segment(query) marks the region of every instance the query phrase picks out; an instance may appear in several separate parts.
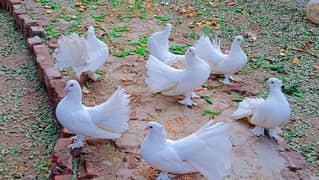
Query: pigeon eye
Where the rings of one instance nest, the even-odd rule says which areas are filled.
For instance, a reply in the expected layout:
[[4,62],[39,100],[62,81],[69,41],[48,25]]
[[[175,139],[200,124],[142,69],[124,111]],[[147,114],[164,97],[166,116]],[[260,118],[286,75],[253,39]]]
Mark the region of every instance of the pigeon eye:
[[274,84],[273,80],[272,82],[271,80],[271,84]]
[[75,85],[73,84],[69,85],[72,87]]
[[152,129],[154,127],[152,126],[148,127]]
[[240,39],[237,39],[237,41],[240,41]]

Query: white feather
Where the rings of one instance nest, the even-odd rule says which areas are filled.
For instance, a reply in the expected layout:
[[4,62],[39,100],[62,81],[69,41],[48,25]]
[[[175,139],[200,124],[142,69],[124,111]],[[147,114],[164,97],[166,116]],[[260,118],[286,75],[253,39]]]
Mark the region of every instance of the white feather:
[[89,27],[87,34],[87,38],[80,37],[74,33],[68,36],[62,36],[58,41],[57,45],[58,45],[53,54],[53,56],[56,60],[56,67],[61,70],[67,67],[71,67],[75,73],[78,78],[82,73],[87,71],[94,72],[104,64],[107,59],[109,55],[109,50],[107,45],[103,42],[96,38],[93,27]]
[[69,92],[59,103],[56,110],[56,115],[58,120],[62,125],[64,127],[71,130],[73,132],[78,136],[90,136],[99,138],[114,139],[119,138],[122,132],[126,130],[128,126],[129,115],[129,100],[123,89],[119,88],[107,101],[99,105],[92,107],[88,107],[82,104],[82,93],[81,88],[77,81],[71,80],[67,82],[66,88]]
[[185,56],[183,55],[179,55],[169,52],[169,38],[172,27],[171,24],[167,24],[164,30],[153,33],[148,39],[147,46],[148,46],[148,50],[150,54],[158,59],[163,62],[170,65],[175,63],[180,60],[184,60],[185,58]]
[[290,109],[288,101],[284,95],[281,91],[281,81],[275,78],[270,78],[267,82],[269,88],[269,92],[268,96],[266,100],[258,98],[257,99],[247,98],[239,104],[239,106],[232,116],[233,118],[238,119],[248,116],[252,116],[250,122],[255,125],[259,127],[266,128],[274,128],[285,122],[289,120],[290,113]]
[[212,73],[217,74],[223,74],[225,75],[225,79],[224,83],[228,85],[229,77],[230,76],[242,69],[244,66],[248,61],[247,57],[243,50],[241,49],[240,44],[243,40],[244,39],[240,36],[236,36],[236,37],[232,44],[229,54],[225,54],[221,52],[220,46],[220,42],[218,38],[214,38],[213,42],[213,44],[207,36],[203,36],[195,42],[194,46],[197,50],[198,56],[210,64],[212,72]]
[[235,119],[240,119],[245,117],[252,116],[259,104],[263,103],[265,100],[261,98],[246,98],[241,102],[240,102],[238,107],[236,111],[232,114],[232,117]]
[[[224,123],[216,123],[208,122],[205,126],[193,134],[184,138],[175,141],[166,139],[164,128],[160,128],[160,132],[156,130],[150,130],[150,133],[144,140],[141,147],[141,153],[143,158],[152,166],[162,171],[178,174],[190,173],[197,172],[201,173],[210,180],[214,179],[221,180],[230,166],[231,143],[227,131],[228,126]],[[151,125],[156,128],[154,124],[156,122],[152,122]]]

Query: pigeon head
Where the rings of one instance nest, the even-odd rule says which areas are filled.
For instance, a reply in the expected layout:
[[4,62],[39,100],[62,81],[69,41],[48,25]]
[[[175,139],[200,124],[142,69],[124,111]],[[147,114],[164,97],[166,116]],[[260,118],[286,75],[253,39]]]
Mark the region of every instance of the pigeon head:
[[68,93],[77,92],[81,92],[81,88],[78,82],[74,80],[69,80],[66,84],[65,89],[64,87],[64,91],[66,91]]
[[244,38],[241,36],[236,36],[234,40],[234,43],[238,44],[242,44],[240,43],[244,42]]
[[169,23],[167,23],[165,29],[165,31],[171,31],[172,27],[173,26]]
[[149,131],[151,133],[159,133],[163,131],[163,126],[160,124],[156,122],[151,122],[147,123],[147,124],[145,129]]
[[90,26],[87,31],[87,35],[90,36],[95,36],[95,34],[94,27],[92,26]]
[[281,88],[282,84],[282,81],[276,78],[269,78],[266,83],[268,84],[266,85],[270,88],[276,88],[274,87],[278,88]]
[[195,47],[189,47],[186,52],[186,56],[195,56]]

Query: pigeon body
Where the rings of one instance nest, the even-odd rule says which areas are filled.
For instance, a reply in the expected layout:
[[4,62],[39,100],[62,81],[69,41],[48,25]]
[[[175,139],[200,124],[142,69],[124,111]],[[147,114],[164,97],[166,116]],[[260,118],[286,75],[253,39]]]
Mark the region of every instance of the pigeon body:
[[270,78],[267,82],[269,88],[269,92],[268,96],[266,100],[259,98],[255,99],[251,98],[247,98],[240,102],[239,106],[232,116],[233,118],[238,119],[245,117],[252,116],[251,120],[249,121],[257,127],[253,129],[253,133],[257,135],[264,135],[264,128],[268,128],[270,136],[277,139],[278,137],[273,129],[283,123],[288,122],[290,114],[290,109],[288,101],[284,95],[281,91],[282,81],[278,79],[274,78]]
[[195,104],[191,99],[194,95],[192,91],[201,86],[205,82],[206,82],[210,74],[210,68],[208,64],[199,58],[197,57],[195,48],[191,47],[186,52],[186,69],[176,69],[160,61],[156,58],[150,55],[148,61],[146,65],[147,73],[146,82],[151,90],[151,91],[155,93],[160,92],[164,95],[170,96],[179,95],[184,95],[185,99],[179,102],[186,105],[191,106]]
[[175,141],[174,140],[166,139],[166,135],[165,128],[161,125],[155,122],[148,123],[146,129],[150,132],[141,145],[141,154],[144,160],[153,167],[162,171],[158,179],[165,179],[168,175],[167,173],[181,174],[199,172],[209,179],[221,180],[225,174],[226,170],[230,168],[230,163],[231,143],[227,131],[228,126],[224,123],[214,123],[210,121],[196,132],[188,136]]
[[120,137],[122,132],[128,128],[129,112],[129,100],[123,89],[119,88],[107,101],[99,105],[92,107],[88,107],[82,104],[82,93],[81,88],[78,82],[74,80],[69,80],[66,85],[65,90],[67,91],[67,95],[59,102],[56,111],[56,115],[58,120],[62,125],[64,127],[70,130],[76,134],[76,142],[69,147],[75,148],[83,146],[83,140],[85,136],[89,136],[97,138],[112,139],[116,139]]
[[73,33],[68,36],[63,36],[58,42],[58,46],[55,50],[53,56],[56,60],[56,67],[60,70],[67,67],[71,67],[75,73],[78,78],[79,78],[82,72],[88,72],[90,77],[94,79],[94,72],[102,66],[106,61],[109,55],[109,49],[107,45],[96,37],[93,27],[89,27],[87,31],[87,38],[80,37],[77,33]]
[[165,63],[170,65],[175,63],[180,60],[184,60],[185,58],[185,56],[183,55],[179,55],[169,52],[169,38],[172,27],[172,25],[168,23],[163,31],[156,32],[151,35],[148,39],[147,45],[148,47],[149,54],[164,62]]
[[220,46],[220,41],[216,38],[214,39],[212,43],[209,38],[207,36],[203,36],[198,40],[196,41],[194,46],[197,50],[198,56],[207,62],[211,67],[212,73],[215,74],[224,74],[225,78],[223,82],[225,84],[230,84],[230,79],[232,75],[242,69],[244,66],[248,61],[247,57],[245,53],[242,49],[240,45],[243,41],[244,41],[242,36],[236,36],[233,42],[229,53],[225,54],[221,51]]

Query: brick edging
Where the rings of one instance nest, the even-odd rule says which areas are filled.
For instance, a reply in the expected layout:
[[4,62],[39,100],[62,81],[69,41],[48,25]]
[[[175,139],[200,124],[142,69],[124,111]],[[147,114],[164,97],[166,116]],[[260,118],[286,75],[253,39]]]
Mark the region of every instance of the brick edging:
[[[66,81],[62,76],[58,69],[55,68],[53,60],[49,52],[49,48],[41,38],[44,37],[45,32],[44,28],[35,20],[30,17],[25,10],[18,8],[23,5],[21,0],[0,0],[0,8],[9,12],[14,19],[14,22],[17,28],[27,39],[28,48],[34,53],[34,61],[38,70],[38,74],[41,84],[43,84],[45,88],[53,108],[55,110],[58,102],[62,99],[64,95],[62,90],[66,82]],[[59,139],[57,141],[54,148],[55,150],[52,156],[51,171],[51,175],[50,179],[71,179],[72,175],[72,166],[73,156],[66,146],[71,142],[70,137],[74,135],[66,129],[62,128]],[[287,143],[281,138],[278,144],[280,148],[279,152],[282,157],[286,160],[287,166],[291,171],[296,172],[296,171],[304,168],[306,163],[303,158],[299,153],[289,150]],[[94,166],[89,162],[83,162],[88,175],[89,168],[94,170]],[[59,168],[63,168],[63,172],[59,173]],[[75,156],[79,156],[79,153],[75,153]],[[97,176],[97,173],[92,176],[93,177]],[[60,148],[57,151],[56,148]]]

